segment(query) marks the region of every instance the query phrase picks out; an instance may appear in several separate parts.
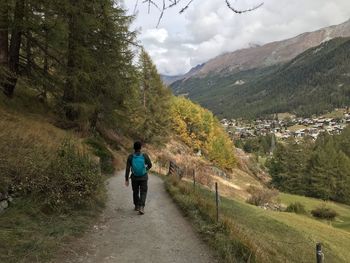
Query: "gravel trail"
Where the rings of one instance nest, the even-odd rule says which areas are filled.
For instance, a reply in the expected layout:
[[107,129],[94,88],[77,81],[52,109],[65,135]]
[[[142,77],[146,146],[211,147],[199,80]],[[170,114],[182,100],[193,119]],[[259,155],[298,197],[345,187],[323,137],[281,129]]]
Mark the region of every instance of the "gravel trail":
[[73,244],[71,248],[65,248],[63,255],[54,262],[60,262],[75,263],[79,262],[88,263],[126,263],[130,262],[175,263],[196,263],[217,262],[210,250],[200,239],[166,192],[162,180],[155,176],[149,175],[149,187],[145,210],[145,215],[139,215],[133,210],[131,186],[127,187],[124,186],[124,172],[119,172],[118,174],[107,181],[108,199],[106,208],[98,223],[83,237]]

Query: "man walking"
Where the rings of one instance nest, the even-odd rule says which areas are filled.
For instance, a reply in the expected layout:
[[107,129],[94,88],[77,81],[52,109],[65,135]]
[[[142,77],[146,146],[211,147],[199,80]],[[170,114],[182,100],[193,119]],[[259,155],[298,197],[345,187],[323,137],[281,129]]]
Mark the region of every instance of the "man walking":
[[135,211],[139,211],[140,215],[144,214],[144,210],[147,193],[148,187],[148,171],[151,169],[152,165],[151,161],[147,154],[141,152],[141,148],[142,146],[141,142],[134,142],[134,153],[129,155],[127,161],[125,177],[125,184],[128,188],[129,184],[129,175],[131,169],[131,176],[133,196],[133,200],[135,207]]

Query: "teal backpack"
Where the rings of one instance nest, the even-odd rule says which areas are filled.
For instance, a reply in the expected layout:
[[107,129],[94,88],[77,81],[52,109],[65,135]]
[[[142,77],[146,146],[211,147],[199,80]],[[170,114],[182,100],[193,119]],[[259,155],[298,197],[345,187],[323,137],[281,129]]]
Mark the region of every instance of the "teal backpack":
[[140,177],[146,175],[147,171],[146,169],[145,158],[143,154],[137,155],[138,154],[133,154],[132,163],[132,167],[131,167],[133,175],[137,177]]

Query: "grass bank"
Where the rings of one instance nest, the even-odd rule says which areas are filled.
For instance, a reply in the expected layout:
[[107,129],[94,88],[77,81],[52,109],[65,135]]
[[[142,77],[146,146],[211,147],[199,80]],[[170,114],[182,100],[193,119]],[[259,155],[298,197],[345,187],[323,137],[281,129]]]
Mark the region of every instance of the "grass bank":
[[[290,213],[267,211],[240,201],[222,198],[220,202],[220,225],[215,224],[215,198],[213,193],[203,188],[198,187],[194,192],[192,184],[167,179],[166,184],[169,193],[190,218],[194,221],[196,226],[206,239],[219,253],[224,262],[273,262],[315,262],[315,246],[318,241],[323,243],[326,262],[350,262],[350,233],[341,229],[336,228],[308,216],[298,215]],[[209,229],[208,234],[205,229]]]
[[[22,107],[13,106],[4,108],[0,105],[0,192],[9,191],[14,198],[14,202],[0,215],[0,262],[8,263],[27,262],[47,262],[64,243],[81,234],[93,223],[103,207],[105,198],[103,182],[103,177],[99,172],[99,165],[91,154],[88,148],[76,134],[58,128],[49,123],[50,115],[44,115],[39,112],[34,113],[30,110],[26,113],[23,108],[26,101],[21,101]],[[18,97],[15,102],[20,102]]]
[[338,215],[335,220],[330,222],[323,220],[318,220],[318,221],[328,225],[332,225],[334,227],[345,230],[350,232],[350,206],[343,204],[327,201],[326,202],[318,199],[301,196],[288,194],[284,193],[280,193],[279,197],[282,203],[288,205],[292,203],[298,202],[304,205],[307,212],[307,216],[312,218],[311,211],[316,208],[325,205],[331,208],[336,211]]
[[218,257],[221,258],[222,262],[255,262],[255,254],[248,241],[245,237],[239,236],[243,239],[241,239],[233,233],[240,230],[234,228],[226,217],[224,223],[217,223],[215,217],[215,205],[212,201],[212,193],[198,188],[193,192],[193,186],[187,183],[178,181],[172,178],[166,178],[165,183],[166,189],[171,196],[183,211],[185,215],[189,217],[193,223],[194,226],[204,239],[216,252]]
[[63,244],[70,242],[73,238],[81,236],[96,219],[103,207],[103,202],[97,204],[93,207],[71,211],[63,213],[53,213],[49,214],[42,211],[40,203],[39,204],[33,200],[29,199],[16,199],[15,202],[5,213],[0,215],[0,262],[7,263],[44,262],[48,262],[54,255],[56,251],[60,249]]

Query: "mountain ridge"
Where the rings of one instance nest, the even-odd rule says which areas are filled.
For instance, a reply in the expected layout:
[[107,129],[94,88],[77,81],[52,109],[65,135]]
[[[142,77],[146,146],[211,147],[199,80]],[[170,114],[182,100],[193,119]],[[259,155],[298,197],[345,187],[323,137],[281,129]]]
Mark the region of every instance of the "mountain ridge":
[[191,77],[197,73],[198,71],[202,69],[205,64],[206,63],[201,63],[203,64],[199,64],[192,68],[186,74],[182,75],[168,76],[170,75],[160,75],[165,85],[170,85],[175,82],[179,80],[182,80],[187,79]]
[[307,32],[302,33],[294,37],[283,40],[275,41],[261,45],[236,50],[232,52],[227,52],[211,59],[201,65],[200,69],[193,72],[193,67],[189,72],[166,83],[171,84],[179,80],[185,81],[192,77],[204,77],[211,73],[218,74],[229,74],[256,68],[267,67],[286,62],[294,58],[308,49],[319,45],[323,42],[339,37],[350,37],[350,19],[342,23],[319,29],[315,31]]
[[201,78],[191,78],[185,82],[179,81],[171,84],[175,94],[188,94],[191,99],[211,110],[220,117],[238,117],[253,118],[275,113],[290,112],[298,115],[307,116],[324,113],[338,107],[350,106],[350,37],[347,38],[336,38],[325,42],[320,45],[307,50],[288,62],[268,67],[257,68],[224,75],[211,73]]
[[335,25],[310,32],[305,32],[294,37],[284,40],[276,41],[257,47],[238,50],[233,52],[221,55],[205,63],[205,65],[198,73],[199,76],[214,72],[219,73],[226,71],[225,73],[251,69],[253,68],[271,66],[280,63],[287,62],[308,49],[319,45],[323,42],[338,37],[345,37],[350,36],[350,20],[338,25]]

